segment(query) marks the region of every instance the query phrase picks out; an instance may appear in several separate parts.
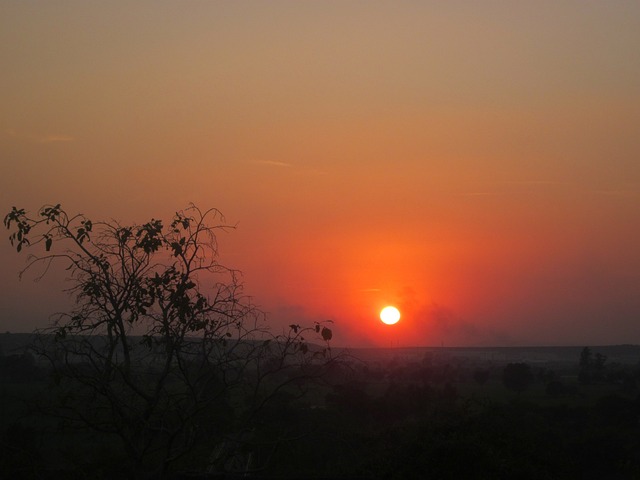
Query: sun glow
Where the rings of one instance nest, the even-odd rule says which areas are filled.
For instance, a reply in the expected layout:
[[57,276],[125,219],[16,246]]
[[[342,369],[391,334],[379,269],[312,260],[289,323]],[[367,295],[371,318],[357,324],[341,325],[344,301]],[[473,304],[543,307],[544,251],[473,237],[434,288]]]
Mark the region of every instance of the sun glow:
[[401,315],[399,310],[395,307],[391,306],[387,306],[381,310],[380,314],[380,318],[382,322],[388,325],[392,325],[396,323],[400,320]]

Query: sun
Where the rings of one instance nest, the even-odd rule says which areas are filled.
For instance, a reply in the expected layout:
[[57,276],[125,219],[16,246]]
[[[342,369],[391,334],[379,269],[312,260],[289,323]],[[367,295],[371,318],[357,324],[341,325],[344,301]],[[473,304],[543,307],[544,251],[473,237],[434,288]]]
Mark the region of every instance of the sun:
[[388,325],[392,325],[397,323],[400,319],[401,315],[399,310],[393,306],[387,306],[381,310],[380,314],[380,318],[382,322]]

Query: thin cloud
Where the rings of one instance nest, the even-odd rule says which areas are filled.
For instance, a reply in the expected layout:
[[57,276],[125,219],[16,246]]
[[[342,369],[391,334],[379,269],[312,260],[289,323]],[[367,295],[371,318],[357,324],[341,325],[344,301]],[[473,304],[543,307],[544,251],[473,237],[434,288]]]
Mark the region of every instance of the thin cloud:
[[284,162],[279,161],[263,160],[258,160],[253,162],[254,163],[262,165],[265,165],[279,167],[292,167],[292,164],[291,164]]
[[505,193],[503,192],[466,192],[459,195],[464,196],[474,196],[472,197],[479,196],[494,196],[499,195]]
[[594,193],[600,195],[620,197],[630,197],[634,196],[638,193],[637,192],[632,190],[595,190]]
[[20,133],[13,129],[8,129],[4,131],[4,136],[20,141],[24,141],[36,143],[62,143],[75,141],[74,136],[63,134],[51,134],[39,135],[27,133]]
[[268,167],[292,169],[295,175],[314,176],[326,175],[328,172],[314,168],[309,168],[294,164],[280,161],[266,160],[257,160],[250,162],[254,164],[266,166]]
[[43,136],[36,139],[37,143],[52,143],[67,142],[71,142],[75,140],[74,137],[67,135],[48,134],[48,135]]
[[301,171],[301,174],[312,176],[318,176],[325,175],[329,174],[326,171],[312,168],[310,169],[306,169]]
[[566,184],[567,182],[556,181],[540,180],[528,180],[524,181],[509,181],[501,182],[501,183],[509,185],[509,184],[514,185],[551,185]]
[[521,181],[504,181],[481,186],[484,188],[489,188],[489,190],[483,190],[459,193],[460,196],[478,197],[487,196],[495,196],[514,195],[536,191],[537,191],[537,187],[544,187],[564,185],[568,185],[568,182],[543,180],[523,180]]

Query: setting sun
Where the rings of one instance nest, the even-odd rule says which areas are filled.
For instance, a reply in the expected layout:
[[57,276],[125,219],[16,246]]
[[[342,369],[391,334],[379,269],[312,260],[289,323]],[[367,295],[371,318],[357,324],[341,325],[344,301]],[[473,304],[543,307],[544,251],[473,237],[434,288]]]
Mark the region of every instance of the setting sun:
[[380,314],[380,318],[382,322],[388,325],[392,325],[398,322],[401,316],[399,310],[395,307],[391,306],[387,306],[381,310]]

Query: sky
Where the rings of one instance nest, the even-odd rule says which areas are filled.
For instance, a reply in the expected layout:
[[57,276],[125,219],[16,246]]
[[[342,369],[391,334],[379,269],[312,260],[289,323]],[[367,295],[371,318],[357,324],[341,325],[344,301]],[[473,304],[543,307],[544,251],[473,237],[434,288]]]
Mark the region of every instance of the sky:
[[[640,344],[640,2],[632,1],[269,1],[111,1],[0,1],[0,211],[3,215],[15,205],[32,211],[49,202],[93,218],[143,223],[153,218],[167,218],[192,202],[202,208],[217,207],[236,228],[220,236],[220,262],[242,271],[247,293],[267,312],[272,328],[332,319],[335,346],[471,346]],[[63,271],[54,271],[42,281],[17,276],[27,257],[12,250],[5,231],[0,247],[0,331],[26,332],[49,323],[49,314],[68,308]],[[388,303],[401,309],[402,319],[394,327],[381,324],[377,313]]]

